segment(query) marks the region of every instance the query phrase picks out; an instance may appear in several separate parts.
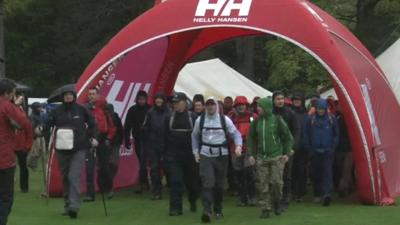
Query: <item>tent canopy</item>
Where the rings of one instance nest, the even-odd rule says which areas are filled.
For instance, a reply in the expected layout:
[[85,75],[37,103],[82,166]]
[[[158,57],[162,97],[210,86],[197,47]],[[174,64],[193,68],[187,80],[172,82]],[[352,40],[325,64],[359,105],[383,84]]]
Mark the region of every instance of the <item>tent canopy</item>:
[[400,103],[400,39],[397,40],[397,41],[384,52],[380,55],[376,59],[378,63],[381,67],[391,86],[396,96],[399,103]]
[[126,26],[98,53],[85,70],[77,83],[80,101],[85,101],[87,88],[97,86],[110,103],[114,104],[116,110],[124,119],[130,106],[134,104],[136,94],[140,90],[148,90],[151,96],[158,91],[172,92],[178,73],[191,58],[203,49],[222,41],[242,36],[269,34],[282,38],[302,48],[319,61],[329,73],[334,87],[341,101],[352,144],[357,174],[358,194],[363,202],[373,204],[384,204],[393,202],[392,198],[400,194],[400,173],[396,172],[400,170],[400,145],[396,131],[400,130],[400,107],[381,70],[373,57],[357,38],[331,16],[307,0],[243,0],[239,2],[235,0],[168,0],[156,6]]
[[263,97],[272,95],[272,93],[248,79],[238,72],[224,63],[219,59],[212,59],[210,60],[186,64],[184,68],[179,73],[177,81],[174,88],[175,91],[184,92],[191,98],[196,94],[202,94],[206,96],[213,96],[219,99],[223,99],[226,96],[230,96],[234,98],[241,95],[246,97],[251,102],[254,97],[259,96]]

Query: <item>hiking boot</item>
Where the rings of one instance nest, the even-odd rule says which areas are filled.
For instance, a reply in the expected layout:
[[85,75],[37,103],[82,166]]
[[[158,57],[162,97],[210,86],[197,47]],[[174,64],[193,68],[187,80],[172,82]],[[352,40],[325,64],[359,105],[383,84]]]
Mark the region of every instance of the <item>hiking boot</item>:
[[280,207],[282,211],[283,212],[287,210],[289,206],[289,200],[290,199],[286,198],[280,201]]
[[330,196],[326,196],[325,198],[324,196],[323,202],[323,206],[329,206],[330,205],[332,200]]
[[240,207],[244,207],[248,206],[248,203],[247,202],[239,201],[241,202],[237,203],[237,206]]
[[204,214],[201,216],[201,219],[202,223],[210,223],[211,222],[211,218],[210,214],[206,213],[202,213]]
[[303,198],[301,197],[296,197],[295,200],[295,202],[299,203],[303,202]]
[[169,216],[178,216],[182,215],[182,211],[172,210],[169,212]]
[[71,210],[67,212],[69,213],[68,214],[71,219],[76,219],[77,218],[77,214],[79,214],[75,211]]
[[95,198],[90,196],[86,196],[83,200],[83,202],[94,202],[95,200]]
[[257,203],[256,199],[252,198],[253,199],[249,199],[248,204],[248,206],[253,207],[257,205]]
[[162,195],[156,194],[152,196],[151,199],[152,200],[161,200],[162,199],[161,196]]
[[321,198],[319,197],[314,197],[314,198],[313,202],[319,204],[317,203],[321,203]]
[[262,219],[270,218],[270,210],[264,209],[262,209],[260,217]]
[[278,202],[276,203],[274,203],[274,211],[275,215],[279,216],[280,215],[282,214],[283,210],[283,209],[280,203]]
[[215,216],[214,216],[216,220],[223,219],[224,217],[223,213],[215,213]]

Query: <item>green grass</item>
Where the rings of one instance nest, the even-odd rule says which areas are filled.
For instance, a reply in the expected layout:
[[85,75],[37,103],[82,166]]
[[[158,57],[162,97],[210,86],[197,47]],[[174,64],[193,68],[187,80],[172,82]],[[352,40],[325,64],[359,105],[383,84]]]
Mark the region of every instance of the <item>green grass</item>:
[[[138,225],[188,224],[200,224],[200,209],[198,213],[190,213],[185,200],[184,215],[177,217],[170,217],[167,215],[168,211],[168,203],[166,193],[163,201],[151,201],[149,194],[144,194],[140,195],[133,193],[132,189],[117,192],[114,198],[106,203],[109,210],[109,216],[105,218],[103,207],[100,196],[98,195],[95,203],[83,203],[77,220],[72,220],[67,217],[60,216],[63,209],[63,200],[59,198],[55,199],[50,199],[47,206],[45,199],[41,198],[40,194],[42,190],[41,172],[31,172],[31,189],[29,193],[20,193],[17,182],[16,187],[16,194],[13,209],[9,219],[9,225],[114,225],[125,225],[129,224]],[[311,203],[311,198],[305,203],[292,203],[288,212],[278,217],[273,215],[270,219],[262,220],[258,218],[260,211],[258,208],[240,208],[235,206],[237,200],[232,197],[226,197],[224,204],[225,208],[224,210],[225,218],[218,221],[213,221],[214,224],[228,224],[247,225],[251,224],[286,225],[336,225],[340,224],[349,225],[396,225],[400,224],[400,207],[396,206],[386,207],[365,206],[361,205],[353,198],[341,200],[335,199],[333,203],[330,207],[324,207]],[[197,208],[201,209],[200,201]]]

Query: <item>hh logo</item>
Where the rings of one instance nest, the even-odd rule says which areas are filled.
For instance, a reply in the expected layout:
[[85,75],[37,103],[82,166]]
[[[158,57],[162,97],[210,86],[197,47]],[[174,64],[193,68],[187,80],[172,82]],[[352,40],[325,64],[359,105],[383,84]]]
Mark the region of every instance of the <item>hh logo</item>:
[[[151,85],[151,83],[136,83],[128,82],[127,85],[129,85],[127,89],[125,88],[124,87],[125,81],[119,80],[115,80],[111,87],[111,88],[108,94],[106,94],[106,98],[108,102],[114,106],[115,112],[117,112],[120,116],[123,122],[124,121],[125,121],[126,116],[129,109],[135,102],[136,96],[139,91],[139,90],[143,90],[147,92],[148,93],[150,89]],[[123,97],[121,100],[117,100],[117,98],[120,93],[121,92],[123,93]]]
[[249,14],[250,9],[252,2],[252,0],[199,0],[195,16],[198,17],[205,17],[207,11],[212,11],[214,17],[220,16],[229,17],[227,16],[232,16],[232,12],[235,10],[239,11],[239,16],[243,17],[247,17]]

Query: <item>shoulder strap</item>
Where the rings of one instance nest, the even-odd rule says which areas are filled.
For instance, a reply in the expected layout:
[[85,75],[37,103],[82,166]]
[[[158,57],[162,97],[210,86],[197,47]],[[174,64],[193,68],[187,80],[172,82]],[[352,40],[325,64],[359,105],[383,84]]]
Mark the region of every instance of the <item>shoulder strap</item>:
[[175,112],[172,112],[171,117],[170,115],[169,125],[169,129],[170,131],[174,129],[172,127],[175,116]]
[[226,119],[224,114],[220,114],[220,118],[221,126],[223,130],[225,132],[225,136],[227,134]]
[[199,135],[200,137],[200,150],[203,144],[203,141],[202,136],[205,120],[205,114],[203,114],[205,113],[201,114],[199,123],[200,133],[199,131],[200,135]]
[[187,113],[188,111],[188,118],[190,123],[190,127],[192,131],[194,126],[193,123],[193,119],[192,115],[193,115],[191,111],[188,110]]
[[311,118],[311,125],[314,125],[315,121],[315,115],[312,115]]
[[204,127],[205,120],[205,116],[203,113],[200,117],[200,121],[199,125],[200,127],[200,131],[202,131]]
[[330,124],[333,128],[333,122],[334,124],[333,119],[333,115],[328,115],[329,117]]

